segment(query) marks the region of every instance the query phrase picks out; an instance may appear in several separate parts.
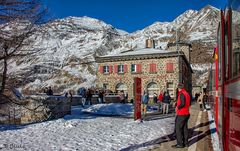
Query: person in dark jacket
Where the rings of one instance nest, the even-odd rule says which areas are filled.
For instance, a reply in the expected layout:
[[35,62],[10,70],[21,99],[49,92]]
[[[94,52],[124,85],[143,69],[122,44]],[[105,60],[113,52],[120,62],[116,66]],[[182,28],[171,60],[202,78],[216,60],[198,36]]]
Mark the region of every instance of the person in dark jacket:
[[158,100],[157,96],[158,98],[157,93],[154,92],[153,96],[153,100],[155,104],[156,104]]
[[163,101],[163,114],[168,114],[170,101],[171,98],[168,91],[166,92],[164,92]]
[[81,89],[80,93],[81,97],[82,107],[84,108],[86,101],[87,96],[86,93],[86,89],[84,88],[82,89]]
[[47,95],[53,95],[53,92],[50,85],[47,91]]
[[92,100],[91,102],[92,97],[92,93],[90,88],[89,90],[88,88],[86,96],[87,98],[86,99],[86,103],[87,101],[89,105],[92,105]]
[[125,102],[128,102],[128,92],[126,90],[124,94],[125,96]]
[[184,85],[181,83],[179,83],[178,86],[179,90],[177,102],[176,109],[176,114],[177,114],[175,126],[176,126],[176,132],[177,144],[172,146],[172,147],[177,148],[181,148],[188,147],[188,122],[190,115],[189,109],[190,105],[190,96],[186,90],[184,89]]
[[100,90],[99,93],[99,103],[104,103],[104,94],[103,90]]
[[123,90],[121,90],[119,95],[120,101],[121,103],[125,103],[125,95]]

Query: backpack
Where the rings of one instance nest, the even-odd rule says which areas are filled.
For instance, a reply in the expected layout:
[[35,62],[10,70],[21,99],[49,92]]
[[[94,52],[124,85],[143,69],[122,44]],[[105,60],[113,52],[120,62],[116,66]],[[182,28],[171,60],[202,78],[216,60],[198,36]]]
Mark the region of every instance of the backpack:
[[144,94],[142,98],[142,102],[143,104],[147,104],[149,100],[149,96],[146,94]]

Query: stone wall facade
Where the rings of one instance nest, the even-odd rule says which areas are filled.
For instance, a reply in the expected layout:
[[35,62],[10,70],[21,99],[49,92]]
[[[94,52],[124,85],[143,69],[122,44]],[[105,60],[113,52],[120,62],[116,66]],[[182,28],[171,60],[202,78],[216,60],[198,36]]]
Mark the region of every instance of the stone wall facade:
[[[148,91],[151,97],[155,91],[158,95],[160,91],[164,91],[169,90],[171,97],[176,98],[176,93],[175,91],[178,83],[183,81],[189,91],[191,87],[191,70],[187,61],[184,55],[166,56],[161,56],[160,54],[158,58],[156,54],[151,57],[146,57],[142,56],[137,58],[122,59],[114,59],[107,61],[99,61],[98,65],[99,67],[99,71],[97,74],[98,81],[97,83],[98,87],[104,87],[113,91],[118,90],[120,84],[125,86],[121,88],[126,92],[128,92],[129,100],[134,99],[134,77],[138,77],[142,79],[142,91]],[[141,64],[141,72],[131,72],[131,68],[132,64]],[[126,69],[123,73],[119,73],[114,70],[114,66],[123,64]],[[102,66],[111,66],[113,71],[106,73],[101,73],[100,71]],[[152,72],[150,68],[151,64],[156,64],[156,71]],[[172,64],[172,68],[171,72],[167,67],[169,63]]]

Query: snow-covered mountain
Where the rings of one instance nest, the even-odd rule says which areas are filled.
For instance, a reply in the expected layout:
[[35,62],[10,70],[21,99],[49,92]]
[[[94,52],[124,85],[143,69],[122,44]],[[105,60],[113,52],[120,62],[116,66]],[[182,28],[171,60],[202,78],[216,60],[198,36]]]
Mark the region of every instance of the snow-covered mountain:
[[[36,55],[26,58],[22,58],[16,61],[12,61],[9,68],[8,73],[17,77],[18,85],[23,88],[23,92],[39,91],[46,86],[53,86],[53,89],[59,93],[70,89],[76,90],[83,86],[89,87],[94,85],[96,78],[97,65],[94,63],[95,57],[112,53],[118,53],[125,50],[133,48],[143,48],[145,45],[145,40],[150,37],[157,40],[157,47],[165,48],[168,42],[173,42],[175,39],[176,30],[178,27],[179,33],[179,39],[183,41],[192,42],[194,47],[204,47],[203,56],[209,56],[207,51],[212,49],[213,44],[208,42],[216,38],[216,32],[219,19],[218,18],[218,14],[219,10],[209,5],[199,11],[193,10],[188,10],[171,22],[156,22],[145,28],[132,33],[128,33],[122,30],[114,28],[114,27],[100,20],[88,17],[69,17],[53,21],[38,27],[47,32],[38,33],[34,36],[35,42],[31,43],[30,47],[39,47],[43,50]],[[200,49],[195,49],[192,54],[192,63],[201,63],[197,56]],[[204,43],[200,41],[204,39]]]

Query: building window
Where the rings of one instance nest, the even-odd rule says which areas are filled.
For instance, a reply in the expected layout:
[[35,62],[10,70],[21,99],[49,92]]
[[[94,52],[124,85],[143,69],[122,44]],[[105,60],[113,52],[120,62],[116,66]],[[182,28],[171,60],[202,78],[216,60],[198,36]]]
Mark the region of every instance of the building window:
[[233,76],[237,76],[238,74],[239,72],[240,74],[240,49],[234,49],[233,52]]
[[166,66],[166,70],[168,73],[173,72],[173,63],[167,63]]
[[153,82],[149,83],[147,86],[147,90],[149,94],[150,98],[151,96],[152,98],[154,93],[158,94],[159,90],[158,85],[157,87],[157,83]]
[[109,73],[109,66],[103,66],[103,73]]
[[131,67],[131,72],[134,73],[141,73],[142,71],[142,65],[140,64],[132,64]]
[[124,73],[124,65],[118,65],[118,73]]
[[174,87],[173,82],[167,82],[167,90],[169,93],[171,98],[175,97],[174,96]]
[[109,84],[105,83],[104,82],[103,87],[105,90],[108,89],[108,85]]
[[131,67],[131,72],[136,73],[137,71],[137,65],[136,64],[132,64]]

